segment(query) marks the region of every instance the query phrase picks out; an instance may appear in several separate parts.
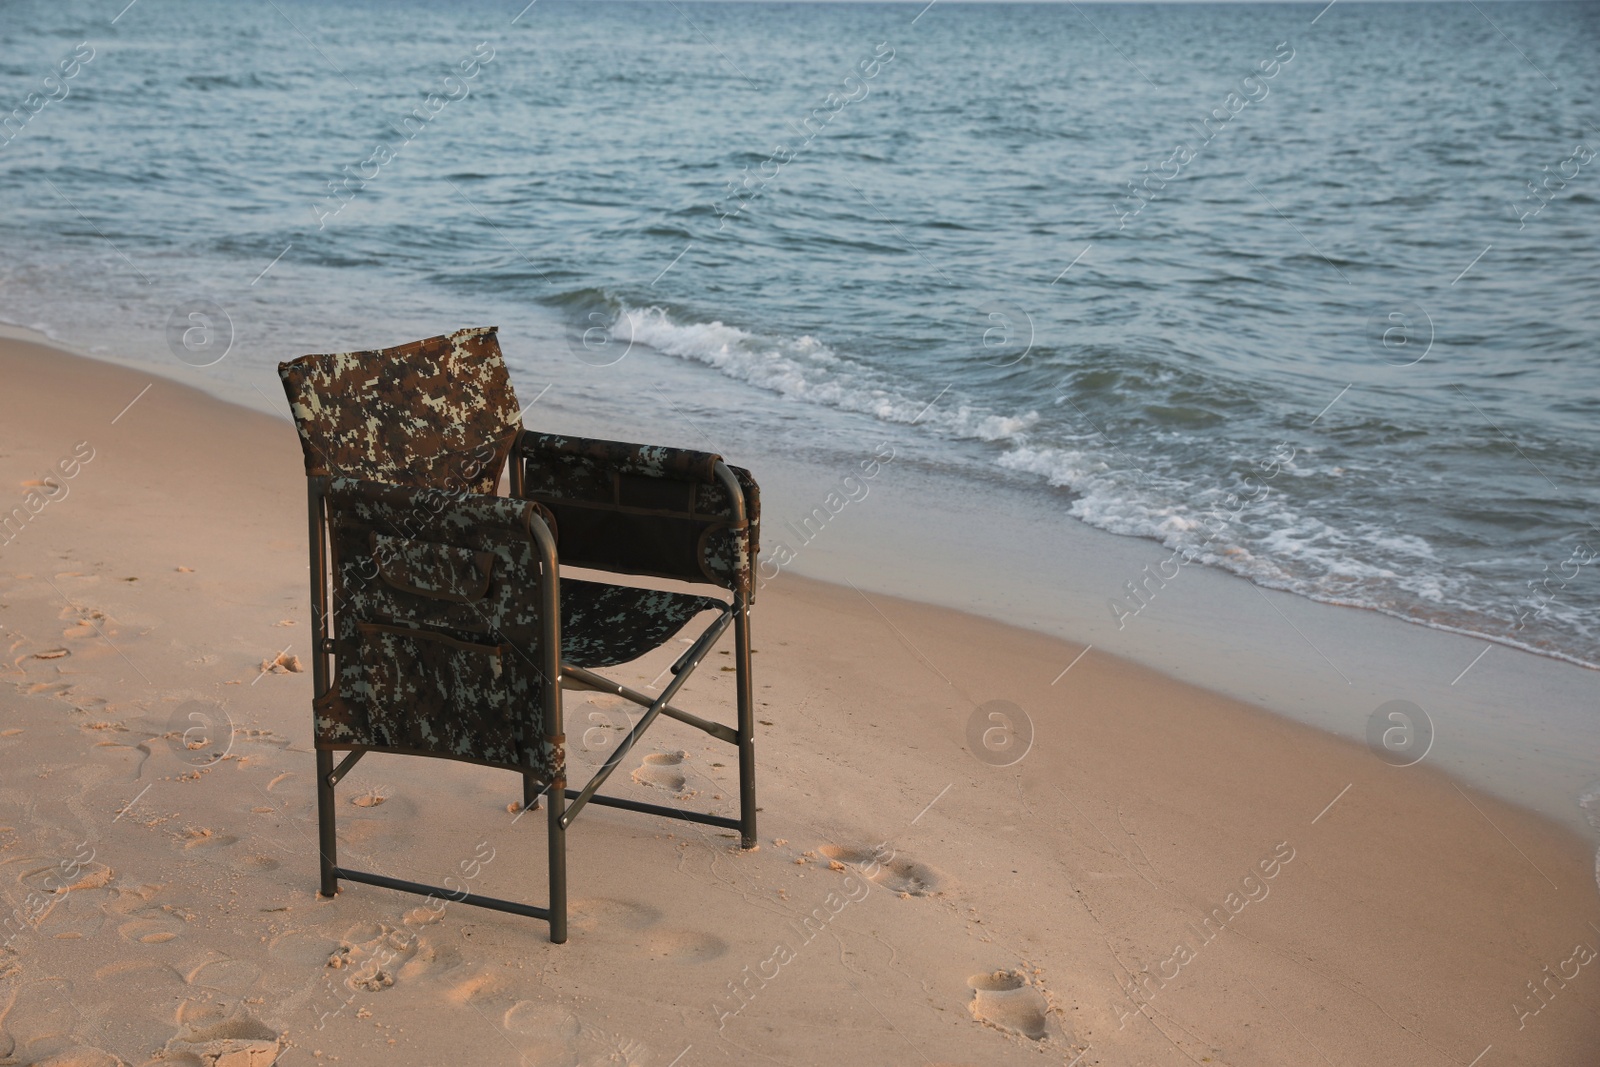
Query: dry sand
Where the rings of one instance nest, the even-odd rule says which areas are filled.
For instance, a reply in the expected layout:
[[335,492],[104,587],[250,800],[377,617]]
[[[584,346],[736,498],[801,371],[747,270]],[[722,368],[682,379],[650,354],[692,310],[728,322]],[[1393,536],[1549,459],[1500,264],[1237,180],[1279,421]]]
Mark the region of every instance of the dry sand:
[[[23,514],[0,539],[0,851],[0,1063],[297,1065],[317,1062],[534,1065],[871,1064],[1585,1065],[1600,1060],[1600,913],[1590,852],[1576,835],[1420,766],[1394,769],[1365,749],[1091,650],[979,618],[784,574],[761,593],[755,622],[762,847],[742,854],[729,833],[605,809],[585,810],[570,837],[574,929],[567,945],[550,945],[543,923],[346,883],[335,901],[317,898],[309,674],[293,670],[308,634],[303,476],[290,426],[149,375],[9,340],[0,349],[0,516]],[[543,818],[513,819],[514,776],[440,761],[373,756],[340,785],[341,853],[354,865],[427,881],[469,876],[477,892],[543,902]],[[663,719],[619,778],[627,794],[732,814],[737,787],[731,749]],[[574,776],[595,765],[627,713],[605,698],[567,695]],[[1004,699],[1033,745],[1010,767],[974,756],[967,729]],[[731,721],[732,686],[714,654],[680,699]],[[639,686],[653,680],[674,654],[669,649],[613,673]]]

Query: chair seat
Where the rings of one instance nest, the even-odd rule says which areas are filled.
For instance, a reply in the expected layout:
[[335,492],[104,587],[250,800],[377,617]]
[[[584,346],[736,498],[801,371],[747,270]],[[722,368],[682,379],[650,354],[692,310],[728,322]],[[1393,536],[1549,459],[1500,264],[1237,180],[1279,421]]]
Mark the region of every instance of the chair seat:
[[563,578],[560,591],[562,623],[561,638],[563,662],[590,669],[628,663],[661,646],[695,616],[706,610],[723,611],[727,605],[715,598]]

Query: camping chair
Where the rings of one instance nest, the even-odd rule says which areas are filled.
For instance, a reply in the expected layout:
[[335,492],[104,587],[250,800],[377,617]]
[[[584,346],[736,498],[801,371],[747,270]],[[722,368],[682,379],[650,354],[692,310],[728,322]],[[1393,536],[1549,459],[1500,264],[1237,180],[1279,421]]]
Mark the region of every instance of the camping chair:
[[[314,721],[322,896],[332,896],[343,879],[544,919],[556,944],[567,940],[566,831],[588,803],[738,830],[745,849],[757,844],[749,613],[758,545],[759,495],[752,477],[713,454],[534,433],[524,430],[494,328],[475,328],[386,350],[302,357],[279,367],[304,453],[308,484]],[[548,797],[549,907],[543,908],[356,870],[337,865],[335,786],[368,751],[430,756],[505,768],[522,775],[524,812]],[[736,819],[603,795],[598,790],[661,714],[690,725],[739,748],[740,816]],[[648,709],[580,790],[567,789],[562,688],[598,690],[620,696]],[[673,697],[731,624],[735,637],[737,729],[676,709]],[[629,662],[667,643],[693,618],[710,609],[717,616],[670,667],[674,677],[654,697],[608,680],[595,670]],[[729,599],[560,577],[562,563],[616,574],[649,576],[720,587]],[[509,460],[511,496],[495,495]]]

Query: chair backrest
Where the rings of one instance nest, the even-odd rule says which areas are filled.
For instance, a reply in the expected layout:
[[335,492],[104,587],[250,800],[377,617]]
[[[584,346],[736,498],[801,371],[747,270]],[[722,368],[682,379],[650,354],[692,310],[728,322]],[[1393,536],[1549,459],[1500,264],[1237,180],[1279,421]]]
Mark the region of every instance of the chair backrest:
[[493,494],[522,421],[494,327],[478,327],[382,350],[306,356],[278,366],[302,445],[307,476],[344,476],[411,487]]

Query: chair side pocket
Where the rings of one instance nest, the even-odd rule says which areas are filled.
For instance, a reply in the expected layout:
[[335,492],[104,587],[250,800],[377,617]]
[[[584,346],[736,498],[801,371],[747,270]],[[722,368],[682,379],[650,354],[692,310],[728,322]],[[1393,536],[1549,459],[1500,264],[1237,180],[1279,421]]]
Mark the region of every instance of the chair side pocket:
[[437,753],[446,756],[517,765],[521,762],[518,731],[510,713],[506,673],[508,656],[515,654],[510,646],[469,643],[430,631],[360,622],[361,668],[373,744]]

